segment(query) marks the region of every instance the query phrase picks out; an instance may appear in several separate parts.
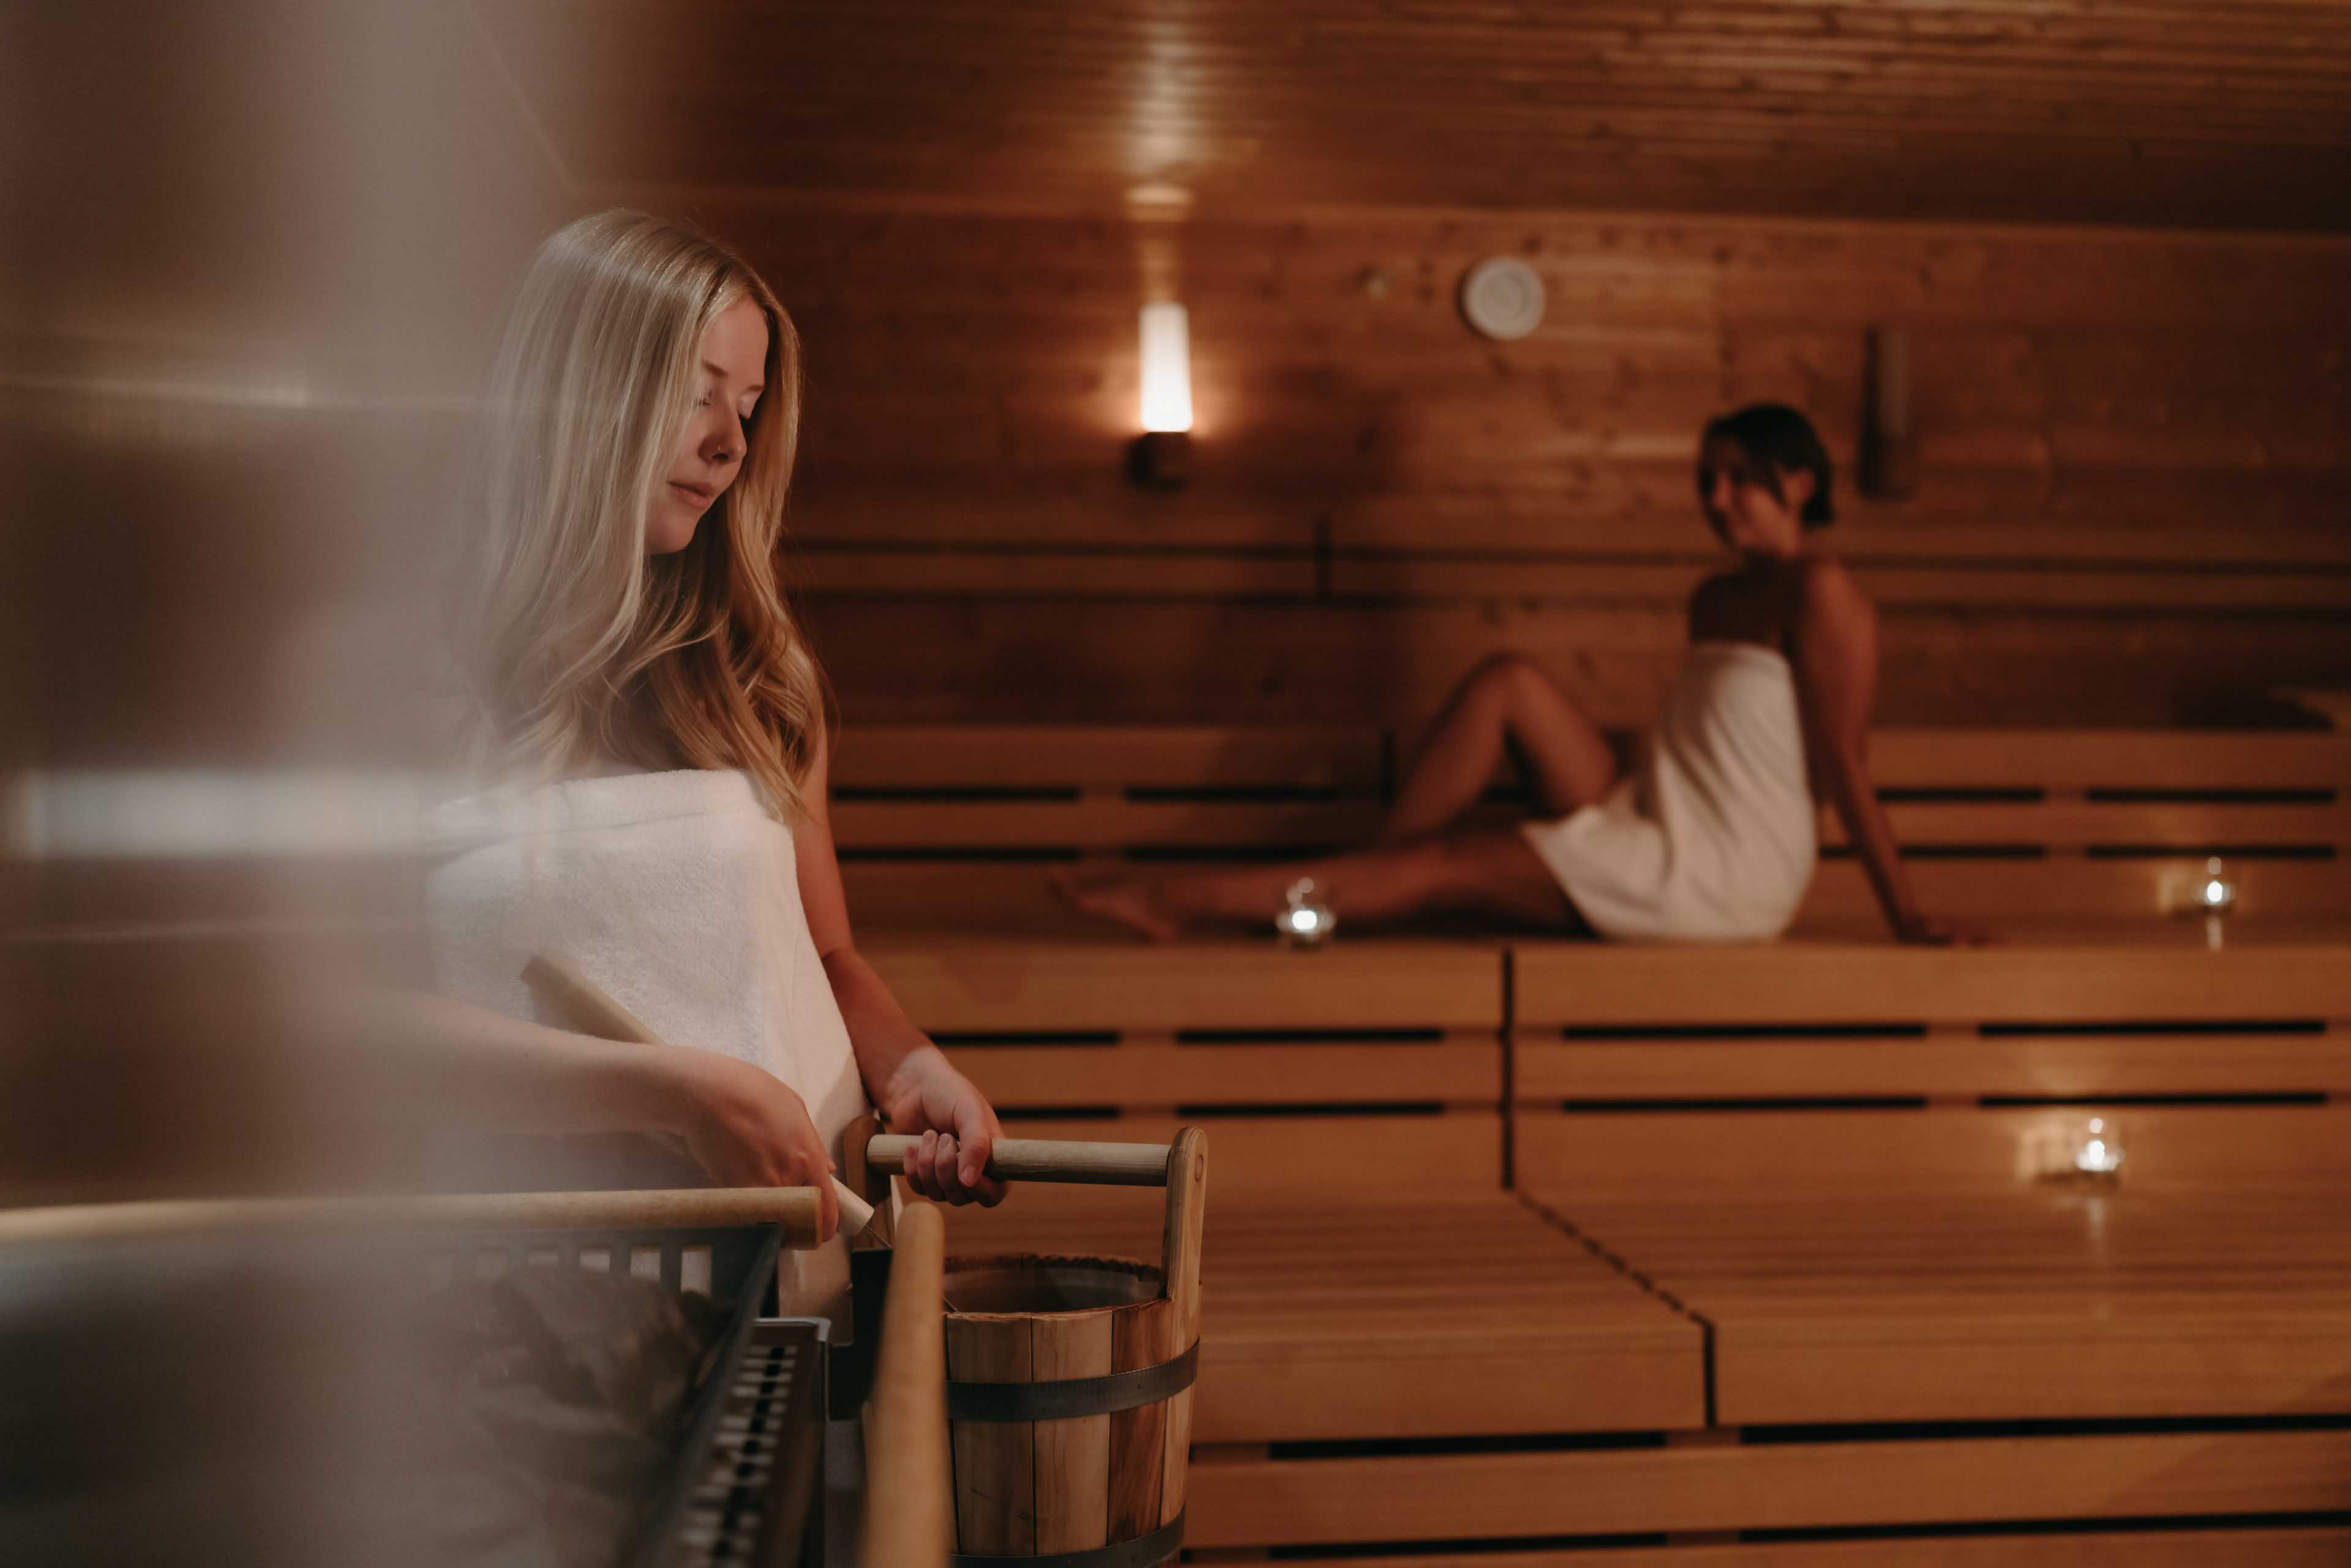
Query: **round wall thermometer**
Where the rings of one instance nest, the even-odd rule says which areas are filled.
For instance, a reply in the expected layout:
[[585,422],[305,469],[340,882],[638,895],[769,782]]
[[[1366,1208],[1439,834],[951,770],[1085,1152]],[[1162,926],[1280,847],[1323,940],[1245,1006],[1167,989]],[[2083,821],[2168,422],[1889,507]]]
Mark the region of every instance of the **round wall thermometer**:
[[1513,257],[1497,256],[1476,263],[1463,277],[1459,298],[1460,310],[1471,329],[1490,339],[1507,340],[1524,338],[1541,323],[1546,300],[1541,277],[1528,265]]

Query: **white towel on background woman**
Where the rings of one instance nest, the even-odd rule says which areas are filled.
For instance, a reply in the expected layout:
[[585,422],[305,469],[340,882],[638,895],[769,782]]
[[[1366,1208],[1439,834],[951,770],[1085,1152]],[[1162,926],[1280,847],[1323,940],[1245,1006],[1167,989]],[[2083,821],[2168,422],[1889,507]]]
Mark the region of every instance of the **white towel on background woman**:
[[[720,1051],[766,1070],[802,1095],[815,1127],[837,1160],[845,1127],[867,1108],[851,1043],[801,905],[791,831],[763,810],[745,774],[688,770],[585,779],[453,800],[433,813],[433,840],[444,856],[427,884],[437,988],[516,1018],[569,1028],[541,1009],[519,976],[532,954],[559,954],[670,1043]],[[453,1151],[443,1178],[477,1185],[494,1155],[499,1185],[538,1187],[707,1185],[692,1162],[650,1139],[469,1139],[470,1160]],[[786,1312],[838,1315],[846,1298],[847,1249],[844,1238],[816,1253],[787,1253],[782,1287]]]
[[1792,671],[1782,653],[1760,644],[1708,640],[1692,645],[1643,760],[1601,801],[1559,821],[1527,823],[1524,832],[1576,907],[1598,934],[1613,939],[1741,942],[1774,938],[1794,919],[1817,862],[1817,824]]

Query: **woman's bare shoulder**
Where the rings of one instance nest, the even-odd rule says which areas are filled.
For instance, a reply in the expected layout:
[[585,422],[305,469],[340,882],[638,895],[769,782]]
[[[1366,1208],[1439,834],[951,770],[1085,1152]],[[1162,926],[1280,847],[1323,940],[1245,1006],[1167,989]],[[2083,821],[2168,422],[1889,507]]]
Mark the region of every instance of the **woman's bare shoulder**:
[[1823,617],[1834,620],[1870,613],[1872,607],[1868,596],[1850,569],[1834,557],[1805,555],[1798,563],[1792,577],[1794,608],[1800,622]]

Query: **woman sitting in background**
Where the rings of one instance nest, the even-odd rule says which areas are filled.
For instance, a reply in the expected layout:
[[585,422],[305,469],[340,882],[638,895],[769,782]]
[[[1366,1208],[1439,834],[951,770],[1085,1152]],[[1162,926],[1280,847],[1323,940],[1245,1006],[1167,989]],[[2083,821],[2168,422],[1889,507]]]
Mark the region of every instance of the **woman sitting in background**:
[[[1061,877],[1061,891],[1081,907],[1165,941],[1204,924],[1263,925],[1302,878],[1342,923],[1376,923],[1426,911],[1472,912],[1559,932],[1625,939],[1739,942],[1774,938],[1794,920],[1817,862],[1817,802],[1835,805],[1896,936],[1909,943],[1950,943],[1957,934],[1919,910],[1866,768],[1866,737],[1878,664],[1875,612],[1847,570],[1809,549],[1811,532],[1833,521],[1831,462],[1808,420],[1790,407],[1758,404],[1707,426],[1696,477],[1706,520],[1741,563],[1699,585],[1689,604],[1690,648],[1642,763],[1623,776],[1599,727],[1537,665],[1512,654],[1488,659],[1457,687],[1372,848],[1303,863],[1093,879]],[[1480,797],[1506,758],[1515,758],[1539,814],[1516,829],[1462,829],[1454,824]]]

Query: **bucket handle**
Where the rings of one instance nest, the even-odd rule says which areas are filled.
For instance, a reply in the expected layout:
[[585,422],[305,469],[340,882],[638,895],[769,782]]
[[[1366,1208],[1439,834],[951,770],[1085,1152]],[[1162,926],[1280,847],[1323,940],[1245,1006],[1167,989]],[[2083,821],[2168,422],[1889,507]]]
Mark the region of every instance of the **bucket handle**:
[[[1002,1180],[1165,1187],[1167,1191],[1162,1265],[1166,1298],[1175,1303],[1179,1346],[1188,1346],[1198,1337],[1199,1266],[1204,1225],[1207,1136],[1199,1127],[1184,1127],[1166,1145],[999,1139],[993,1145],[987,1173]],[[921,1140],[909,1135],[879,1134],[877,1119],[867,1115],[851,1125],[846,1142],[850,1186],[865,1193],[886,1217],[887,1176],[903,1170],[905,1153]]]

